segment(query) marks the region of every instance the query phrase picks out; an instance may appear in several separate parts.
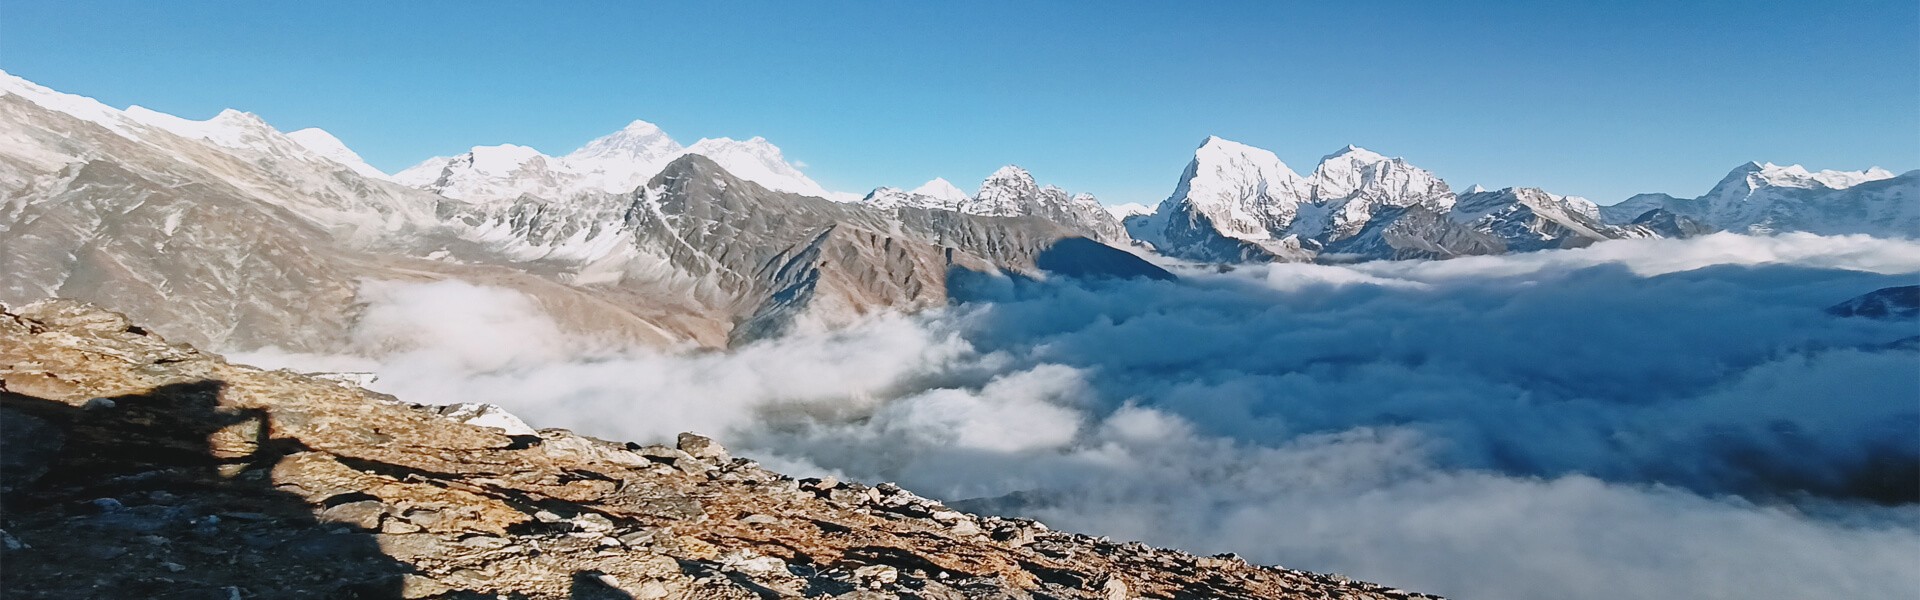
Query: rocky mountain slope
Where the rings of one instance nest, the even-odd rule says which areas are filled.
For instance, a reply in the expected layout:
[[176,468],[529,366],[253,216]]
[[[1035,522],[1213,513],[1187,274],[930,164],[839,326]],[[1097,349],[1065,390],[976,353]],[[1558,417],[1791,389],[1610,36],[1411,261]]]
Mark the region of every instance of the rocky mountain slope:
[[[526,196],[515,202],[454,207],[447,216],[476,230],[522,242],[523,255],[569,268],[574,283],[596,289],[611,287],[659,290],[735,316],[734,339],[771,335],[797,327],[818,329],[843,325],[876,310],[914,310],[948,303],[955,273],[1038,278],[1048,271],[1088,276],[1165,273],[1129,253],[1100,244],[1064,244],[1076,234],[1050,220],[1032,215],[995,217],[919,208],[886,210],[771,190],[737,177],[702,155],[688,155],[675,160],[643,188],[629,195],[578,198],[564,205]],[[1050,269],[1041,266],[1042,257],[1066,264]]]
[[1417,598],[1426,596],[1328,575],[1252,565],[1231,556],[1204,557],[1051,530],[1038,522],[967,514],[893,486],[792,478],[768,471],[698,435],[682,434],[675,448],[603,441],[558,430],[534,430],[489,406],[421,407],[322,378],[241,366],[163,339],[117,315],[65,300],[0,310],[0,490],[5,500],[0,519],[0,592],[10,598],[778,598],[821,597],[955,599],[1012,598]]
[[1920,234],[1920,170],[1899,175],[1877,168],[1860,171],[1810,171],[1798,165],[1781,166],[1770,163],[1749,163],[1734,169],[1706,194],[1696,198],[1678,198],[1665,194],[1642,194],[1601,210],[1608,222],[1627,223],[1654,209],[1661,209],[1720,230],[1757,233],[1803,231],[1826,235],[1859,233],[1885,237],[1913,237]]
[[[324,350],[338,343],[358,317],[357,290],[363,281],[459,279],[519,291],[572,329],[646,344],[718,346],[799,326],[832,327],[873,312],[919,310],[949,301],[949,274],[1046,278],[1036,259],[1076,233],[1039,216],[992,217],[923,210],[888,211],[779,191],[754,180],[795,174],[764,141],[707,140],[684,150],[650,125],[637,123],[557,160],[520,147],[479,148],[441,166],[425,184],[421,170],[380,177],[329,134],[313,129],[284,135],[255,116],[230,110],[208,121],[193,121],[134,107],[123,111],[0,73],[0,276],[0,301],[25,302],[57,295],[101,302],[177,328],[190,341],[235,349],[263,346]],[[1117,273],[1157,269],[1118,249],[1069,245],[1051,257],[1086,256],[1093,265],[1123,265]],[[1072,269],[1100,277],[1100,267]]]
[[1079,234],[1108,244],[1125,245],[1131,241],[1119,219],[1090,194],[1070,194],[1052,185],[1040,186],[1030,172],[1011,164],[998,170],[985,179],[976,193],[970,196],[943,179],[937,178],[913,190],[884,187],[875,189],[860,201],[866,205],[884,209],[911,208],[948,210],[973,215],[1004,217],[1035,216],[1063,226]]

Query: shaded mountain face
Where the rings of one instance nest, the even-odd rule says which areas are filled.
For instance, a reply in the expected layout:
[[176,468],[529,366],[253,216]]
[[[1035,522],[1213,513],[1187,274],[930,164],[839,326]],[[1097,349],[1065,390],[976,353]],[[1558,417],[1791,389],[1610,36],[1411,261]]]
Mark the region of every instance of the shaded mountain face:
[[[21,302],[62,295],[125,308],[143,318],[165,320],[183,340],[226,347],[278,346],[298,350],[324,350],[345,339],[359,314],[356,293],[363,281],[459,279],[519,291],[571,329],[647,344],[717,346],[801,327],[833,328],[874,312],[917,310],[946,304],[949,271],[1045,278],[1036,257],[1076,233],[1039,216],[992,217],[922,209],[887,211],[767,189],[700,153],[682,152],[651,127],[639,123],[570,155],[563,169],[529,149],[478,149],[461,159],[471,170],[443,168],[427,188],[479,199],[452,198],[403,185],[419,172],[379,179],[323,132],[309,131],[295,139],[244,113],[230,112],[205,122],[134,109],[122,111],[6,76],[0,83],[0,190],[0,301]],[[1158,271],[1131,254],[1103,246],[1085,254],[1096,266],[1066,269],[1074,274]],[[484,192],[497,175],[514,182],[513,193]],[[641,172],[648,176],[621,193],[609,182]],[[677,156],[655,169],[640,158],[663,154]],[[765,156],[764,140],[749,140],[746,155]],[[603,178],[583,187],[583,171]],[[710,150],[733,142],[703,141]]]
[[1873,291],[1835,305],[1827,309],[1828,314],[1845,317],[1859,317],[1879,319],[1902,319],[1909,320],[1920,318],[1920,286],[1895,286]]
[[1693,237],[1710,233],[1717,230],[1694,219],[1676,214],[1664,209],[1656,208],[1647,211],[1631,221],[1625,228],[1645,230],[1647,237],[1678,239]]
[[1920,170],[1899,175],[1877,168],[1860,171],[1809,171],[1797,165],[1782,166],[1769,163],[1750,163],[1734,169],[1707,194],[1696,198],[1678,198],[1664,194],[1642,194],[1601,210],[1604,217],[1612,223],[1628,223],[1656,208],[1697,221],[1714,229],[1747,233],[1802,231],[1824,235],[1863,234],[1885,237],[1914,237],[1920,230]]
[[1058,187],[1039,185],[1029,171],[1010,165],[998,170],[983,181],[977,193],[970,196],[945,180],[937,178],[913,190],[884,187],[876,189],[861,200],[861,204],[882,209],[914,208],[947,210],[973,215],[1007,217],[1032,216],[1047,220],[1076,233],[1108,244],[1127,245],[1131,239],[1117,217],[1090,194],[1069,194]]

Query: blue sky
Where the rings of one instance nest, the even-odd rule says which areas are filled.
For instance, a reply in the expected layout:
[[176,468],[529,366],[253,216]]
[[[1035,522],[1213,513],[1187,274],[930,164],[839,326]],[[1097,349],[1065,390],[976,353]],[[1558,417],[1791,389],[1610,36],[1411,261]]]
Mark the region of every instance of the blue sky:
[[201,119],[229,106],[257,113],[282,130],[322,126],[388,172],[477,144],[518,143],[560,154],[639,117],[656,123],[685,144],[701,137],[768,137],[829,189],[860,192],[876,185],[910,185],[941,175],[969,188],[1000,164],[1022,164],[1044,181],[1118,202],[1156,202],[1170,192],[1193,147],[1210,133],[1271,149],[1303,174],[1323,155],[1349,143],[1407,158],[1458,185],[1533,185],[1610,204],[1636,192],[1702,193],[1732,167],[1749,160],[1804,164],[1811,168],[1920,168],[1920,6],[1913,2],[1695,2],[1277,3],[842,3],[838,2],[578,3],[556,11],[546,3],[116,2],[8,0],[0,10],[0,68],[56,89]]

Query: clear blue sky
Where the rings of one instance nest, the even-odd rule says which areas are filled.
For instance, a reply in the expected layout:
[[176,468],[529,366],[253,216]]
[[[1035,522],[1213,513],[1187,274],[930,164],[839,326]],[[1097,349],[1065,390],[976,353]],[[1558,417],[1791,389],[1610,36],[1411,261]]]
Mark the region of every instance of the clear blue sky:
[[859,192],[875,185],[911,185],[941,175],[969,188],[1000,164],[1021,164],[1045,181],[1117,202],[1156,202],[1169,192],[1195,145],[1209,133],[1272,149],[1303,174],[1323,155],[1349,143],[1404,157],[1456,184],[1531,185],[1609,203],[1646,190],[1695,196],[1744,160],[1802,163],[1811,168],[1920,168],[1920,2],[1375,2],[1345,6],[1281,2],[1058,3],[776,2],[568,3],[520,2],[119,2],[6,0],[0,7],[0,68],[60,90],[202,119],[227,106],[258,113],[282,130],[323,126],[385,171],[478,144],[521,143],[556,155],[641,117],[679,138],[766,136],[828,188]]

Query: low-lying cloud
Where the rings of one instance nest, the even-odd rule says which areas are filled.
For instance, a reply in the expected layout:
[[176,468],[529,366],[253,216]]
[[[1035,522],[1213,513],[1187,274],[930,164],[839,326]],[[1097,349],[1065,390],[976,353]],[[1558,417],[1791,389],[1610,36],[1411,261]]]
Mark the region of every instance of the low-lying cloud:
[[460,283],[368,284],[369,313],[355,331],[356,356],[311,356],[262,351],[236,358],[265,365],[380,372],[375,388],[418,402],[487,402],[505,406],[530,422],[609,438],[661,441],[684,429],[707,432],[779,469],[893,481],[949,501],[984,497],[983,507],[1041,518],[1054,526],[1348,575],[1431,592],[1479,598],[1902,597],[1920,588],[1920,508],[1861,500],[1911,501],[1920,474],[1920,353],[1888,346],[1920,333],[1916,323],[1835,318],[1822,308],[1876,288],[1913,283],[1920,270],[1920,243],[1853,237],[1717,235],[1694,239],[1609,242],[1579,250],[1443,261],[1189,269],[1178,282],[1046,283],[1002,289],[983,301],[923,315],[883,317],[837,333],[777,338],[724,353],[611,348],[572,338],[515,292]]

